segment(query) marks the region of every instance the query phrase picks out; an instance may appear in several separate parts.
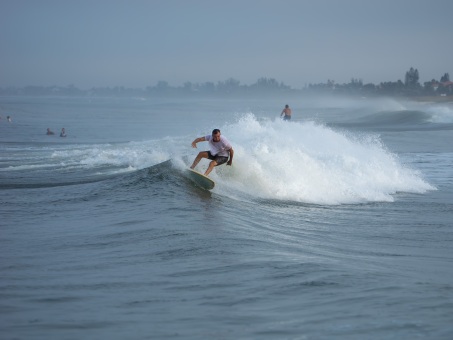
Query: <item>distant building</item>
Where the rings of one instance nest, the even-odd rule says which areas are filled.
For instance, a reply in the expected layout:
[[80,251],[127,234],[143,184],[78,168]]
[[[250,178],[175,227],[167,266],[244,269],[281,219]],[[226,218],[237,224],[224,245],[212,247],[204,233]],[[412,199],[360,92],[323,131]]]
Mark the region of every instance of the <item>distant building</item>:
[[451,81],[448,81],[441,83],[441,85],[447,88],[451,89],[453,85],[453,82]]

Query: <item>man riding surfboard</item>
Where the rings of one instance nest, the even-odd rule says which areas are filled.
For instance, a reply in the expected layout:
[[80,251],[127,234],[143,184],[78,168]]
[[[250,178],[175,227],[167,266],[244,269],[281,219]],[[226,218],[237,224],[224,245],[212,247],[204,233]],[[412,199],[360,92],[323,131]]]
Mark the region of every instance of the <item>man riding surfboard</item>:
[[222,164],[226,163],[231,166],[233,158],[234,152],[232,147],[230,143],[221,133],[219,129],[214,129],[211,135],[207,135],[202,137],[196,138],[192,143],[192,148],[197,148],[196,143],[204,141],[208,141],[210,149],[209,151],[203,151],[198,154],[190,168],[193,170],[202,158],[207,158],[211,160],[207,169],[204,174],[207,177],[214,167]]

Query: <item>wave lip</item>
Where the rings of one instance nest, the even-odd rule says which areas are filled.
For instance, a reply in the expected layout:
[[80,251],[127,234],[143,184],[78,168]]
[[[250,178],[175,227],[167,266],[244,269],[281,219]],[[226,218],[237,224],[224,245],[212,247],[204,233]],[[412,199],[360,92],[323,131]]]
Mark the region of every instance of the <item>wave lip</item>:
[[5,152],[7,156],[0,163],[0,189],[42,188],[82,184],[102,181],[126,173],[145,168],[168,158],[168,154],[156,146],[157,141],[151,141],[140,143],[97,144],[89,145],[74,145],[68,144],[63,147],[32,147],[17,145],[10,146]]
[[414,107],[401,109],[396,111],[379,111],[360,117],[351,118],[341,122],[334,123],[334,125],[348,127],[356,127],[372,129],[387,130],[406,130],[410,131],[415,130],[448,130],[453,129],[453,108],[449,106],[433,106],[423,107],[420,111],[420,105]]

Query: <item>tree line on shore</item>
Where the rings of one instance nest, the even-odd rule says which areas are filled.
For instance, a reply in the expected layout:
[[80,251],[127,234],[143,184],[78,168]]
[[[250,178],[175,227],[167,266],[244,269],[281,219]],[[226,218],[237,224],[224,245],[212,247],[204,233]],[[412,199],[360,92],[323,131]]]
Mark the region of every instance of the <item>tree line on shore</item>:
[[134,96],[147,97],[173,95],[231,95],[288,94],[297,94],[305,92],[324,94],[336,94],[370,96],[414,96],[453,95],[453,84],[450,80],[449,74],[445,73],[439,80],[433,79],[421,85],[419,81],[419,71],[412,67],[406,72],[404,80],[382,82],[377,85],[370,83],[364,84],[362,80],[353,78],[349,83],[339,84],[329,79],[327,83],[309,84],[302,89],[294,89],[287,85],[272,78],[261,77],[254,84],[248,85],[241,84],[238,80],[231,78],[224,81],[199,83],[185,82],[182,86],[176,87],[171,86],[167,81],[158,81],[156,85],[143,88],[126,88],[122,86],[110,87],[94,87],[88,90],[81,90],[71,84],[65,87],[55,86],[29,86],[18,88],[12,87],[0,88],[0,95],[25,95],[100,96]]

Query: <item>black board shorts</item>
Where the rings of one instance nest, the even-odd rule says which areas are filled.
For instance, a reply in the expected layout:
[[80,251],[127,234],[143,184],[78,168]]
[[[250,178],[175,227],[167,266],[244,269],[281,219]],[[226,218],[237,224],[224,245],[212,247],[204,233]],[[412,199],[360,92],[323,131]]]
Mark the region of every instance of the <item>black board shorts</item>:
[[210,151],[207,151],[208,155],[208,159],[216,161],[217,165],[215,166],[218,166],[227,162],[228,161],[228,157],[222,156],[213,156]]

